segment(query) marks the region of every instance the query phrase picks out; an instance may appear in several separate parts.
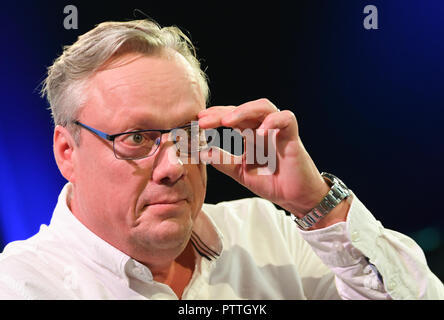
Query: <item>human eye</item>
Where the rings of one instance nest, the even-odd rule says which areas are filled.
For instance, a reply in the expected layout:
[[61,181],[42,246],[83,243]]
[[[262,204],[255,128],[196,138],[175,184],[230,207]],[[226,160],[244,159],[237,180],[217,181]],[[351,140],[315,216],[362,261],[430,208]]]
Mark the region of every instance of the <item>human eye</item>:
[[117,158],[122,159],[138,159],[146,157],[155,152],[159,143],[161,135],[160,132],[155,131],[139,132],[129,132],[121,135],[117,137],[114,141],[114,151]]
[[135,146],[139,146],[144,144],[147,140],[147,139],[143,134],[139,133],[131,133],[133,134],[128,134],[124,136],[124,138],[123,142],[127,143],[128,145]]
[[119,143],[127,147],[138,147],[142,146],[142,147],[154,144],[156,141],[160,136],[159,132],[153,131],[148,131],[146,132],[130,132],[126,134],[121,135],[117,141]]

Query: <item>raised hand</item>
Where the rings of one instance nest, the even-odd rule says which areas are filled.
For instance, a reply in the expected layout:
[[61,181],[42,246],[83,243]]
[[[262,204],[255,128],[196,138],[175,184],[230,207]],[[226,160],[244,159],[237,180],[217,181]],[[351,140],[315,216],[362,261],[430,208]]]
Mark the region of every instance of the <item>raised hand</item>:
[[[256,140],[245,145],[246,151],[241,160],[232,155],[227,156],[226,152],[216,146],[201,154],[201,158],[209,162],[217,169],[233,178],[256,194],[277,204],[299,217],[303,216],[316,205],[329,192],[329,186],[322,177],[303,145],[298,133],[298,125],[295,115],[289,110],[280,111],[268,99],[260,99],[237,106],[214,106],[202,111],[198,114],[200,127],[205,129],[223,126],[238,129],[242,132],[246,129],[251,129],[257,134],[264,137],[265,143],[270,133],[275,139],[273,147],[268,146],[268,152],[276,152],[276,165],[275,170],[267,172],[263,164],[249,163],[246,160],[257,147]],[[230,163],[226,162],[227,157],[231,159]]]

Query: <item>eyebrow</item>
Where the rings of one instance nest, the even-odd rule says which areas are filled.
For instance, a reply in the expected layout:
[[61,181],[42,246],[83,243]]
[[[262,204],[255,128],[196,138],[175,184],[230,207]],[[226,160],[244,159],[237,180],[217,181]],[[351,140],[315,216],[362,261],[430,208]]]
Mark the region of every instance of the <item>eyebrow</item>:
[[192,121],[197,121],[198,119],[197,113],[196,116],[191,119],[188,120],[183,122],[180,124],[174,127],[177,128],[184,126],[188,124],[191,124]]
[[[148,130],[160,130],[162,129],[152,127],[151,125],[147,125],[147,124],[151,124],[151,121],[148,119],[150,118],[144,118],[143,120],[137,121],[132,125],[135,126],[145,127],[145,129],[131,130],[126,130],[123,132],[130,132]],[[191,122],[194,121],[198,121],[198,117],[197,114],[191,119],[189,119],[180,123],[180,124],[170,128],[164,129],[167,130],[177,128],[185,126],[189,124],[191,125]]]

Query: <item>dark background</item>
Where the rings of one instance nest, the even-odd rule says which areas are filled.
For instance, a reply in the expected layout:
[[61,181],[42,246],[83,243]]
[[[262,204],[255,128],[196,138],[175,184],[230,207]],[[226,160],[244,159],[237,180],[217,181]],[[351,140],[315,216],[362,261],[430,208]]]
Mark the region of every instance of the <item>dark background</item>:
[[[0,4],[1,41],[0,190],[0,250],[10,241],[25,239],[38,232],[40,225],[49,223],[59,193],[65,181],[58,171],[52,153],[52,122],[46,101],[39,97],[39,85],[45,76],[46,69],[62,51],[62,46],[73,43],[79,36],[105,20],[128,20],[145,17],[132,11],[137,8],[164,25],[176,25],[190,34],[210,79],[211,105],[238,104],[265,96],[282,109],[291,109],[297,116],[303,142],[319,169],[339,175],[384,226],[413,237],[425,251],[430,268],[443,280],[444,276],[443,209],[442,190],[444,154],[442,125],[444,93],[444,2],[428,0],[404,1],[323,1],[317,0],[295,1],[215,2],[178,2],[128,1],[24,1]],[[209,176],[208,203],[245,197],[252,194],[212,168],[208,168]],[[378,7],[378,30],[366,30],[363,26],[364,8],[368,3]],[[71,4],[78,8],[78,30],[66,30],[63,25],[65,6]]]

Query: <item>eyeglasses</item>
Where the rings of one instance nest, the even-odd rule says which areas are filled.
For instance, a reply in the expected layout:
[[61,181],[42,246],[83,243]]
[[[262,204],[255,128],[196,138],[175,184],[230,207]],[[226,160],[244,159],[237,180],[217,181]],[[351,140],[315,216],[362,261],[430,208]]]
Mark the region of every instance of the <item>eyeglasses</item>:
[[191,155],[202,150],[207,147],[207,143],[205,134],[205,130],[200,128],[197,121],[193,121],[189,124],[179,127],[165,130],[159,129],[150,129],[133,131],[114,134],[108,134],[77,121],[72,122],[102,138],[113,142],[113,149],[115,157],[122,160],[135,160],[145,158],[154,154],[159,147],[162,135],[168,133],[169,135],[168,139],[174,143],[181,155]]

